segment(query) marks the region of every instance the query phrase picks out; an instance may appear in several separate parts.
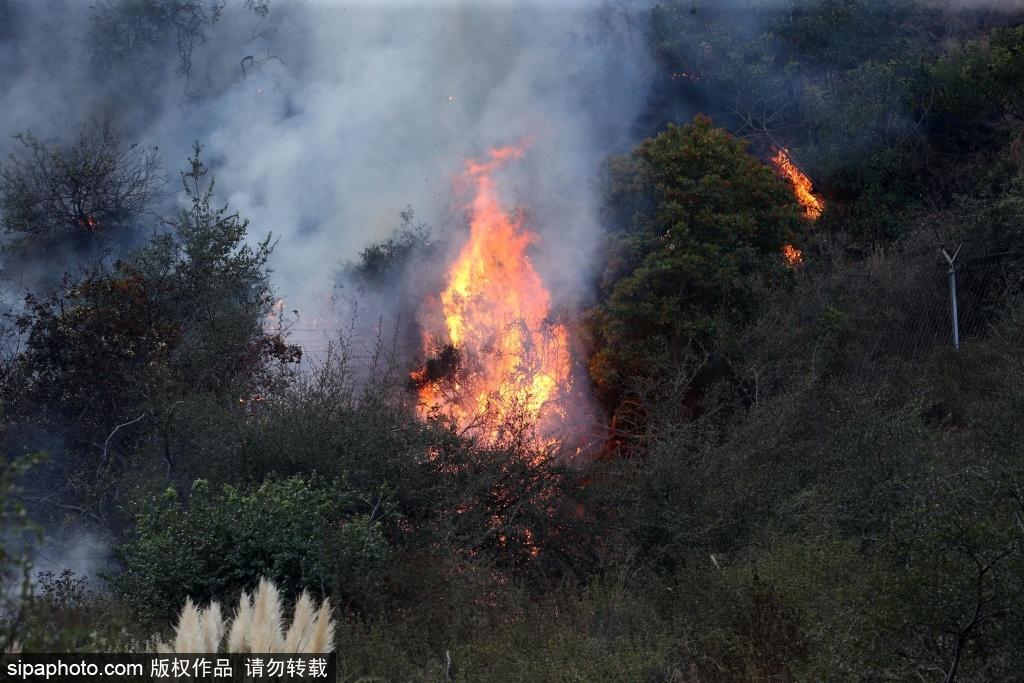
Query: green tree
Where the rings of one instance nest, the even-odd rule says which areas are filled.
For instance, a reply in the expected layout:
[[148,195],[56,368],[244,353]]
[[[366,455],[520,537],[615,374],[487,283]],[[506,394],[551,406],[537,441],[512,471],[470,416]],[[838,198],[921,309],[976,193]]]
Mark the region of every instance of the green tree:
[[[945,64],[946,68],[954,71],[960,84],[968,88],[959,88],[950,94],[961,97],[952,99],[948,104],[984,110],[979,104],[985,103],[1002,117],[1018,124],[1024,123],[1024,26],[993,30],[984,41],[970,41],[960,53],[952,56]],[[969,93],[974,96],[964,98]]]
[[722,325],[750,319],[758,307],[750,295],[749,278],[780,271],[783,261],[779,251],[787,240],[794,239],[801,226],[798,208],[788,186],[768,167],[747,152],[745,143],[714,127],[708,118],[700,116],[684,127],[670,125],[665,132],[641,144],[630,156],[609,162],[605,197],[610,221],[605,272],[601,281],[602,301],[588,315],[595,345],[589,368],[605,405],[614,410],[634,388],[638,379],[663,377],[710,340]]
[[363,249],[357,262],[347,261],[340,264],[335,273],[335,280],[339,287],[351,283],[362,290],[383,291],[407,274],[410,265],[416,261],[429,260],[437,250],[430,227],[424,223],[414,223],[414,209],[410,206],[400,212],[401,224],[386,240],[371,244]]

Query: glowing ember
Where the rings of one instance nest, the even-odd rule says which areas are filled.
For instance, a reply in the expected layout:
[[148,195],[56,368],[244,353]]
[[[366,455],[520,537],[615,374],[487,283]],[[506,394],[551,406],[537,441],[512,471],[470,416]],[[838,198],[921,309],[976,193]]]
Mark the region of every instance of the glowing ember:
[[88,215],[78,219],[78,222],[81,227],[86,230],[94,233],[98,231],[99,227],[98,221],[92,215]]
[[791,267],[795,267],[803,262],[802,251],[791,244],[787,244],[783,246],[782,251],[783,256],[787,263]]
[[793,188],[794,194],[797,200],[804,209],[805,215],[809,220],[816,220],[822,214],[824,207],[823,201],[813,193],[813,185],[808,177],[792,162],[786,149],[780,147],[771,160],[777,171],[788,179]]
[[461,178],[473,195],[468,207],[470,236],[447,274],[447,285],[438,300],[428,301],[436,324],[433,331],[426,321],[425,350],[431,360],[411,377],[418,388],[422,414],[443,417],[491,443],[500,443],[514,425],[534,425],[542,435],[563,413],[558,401],[569,383],[570,369],[567,328],[549,320],[550,295],[526,252],[537,236],[523,227],[522,218],[506,211],[500,203],[493,173],[506,162],[522,157],[523,150],[517,146],[490,150],[487,161],[468,160]]

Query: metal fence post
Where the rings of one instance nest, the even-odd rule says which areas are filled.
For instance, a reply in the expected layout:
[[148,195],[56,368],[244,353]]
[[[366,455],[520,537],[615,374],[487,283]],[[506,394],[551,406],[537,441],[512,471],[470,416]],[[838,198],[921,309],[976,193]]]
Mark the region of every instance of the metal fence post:
[[948,277],[950,290],[951,304],[951,318],[953,345],[955,350],[959,351],[960,345],[960,340],[958,316],[958,305],[956,285],[956,274],[955,261],[962,246],[962,242],[951,257],[945,249],[941,249],[943,255],[947,261],[948,265]]

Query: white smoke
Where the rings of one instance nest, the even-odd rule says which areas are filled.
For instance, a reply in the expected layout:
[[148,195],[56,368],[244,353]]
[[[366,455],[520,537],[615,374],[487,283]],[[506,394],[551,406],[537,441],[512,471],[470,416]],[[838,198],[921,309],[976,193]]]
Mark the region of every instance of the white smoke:
[[[44,139],[66,139],[80,120],[109,115],[139,143],[159,146],[169,173],[184,167],[193,140],[201,141],[218,180],[218,196],[251,221],[250,236],[257,241],[271,231],[280,240],[273,258],[274,282],[292,309],[304,310],[328,285],[332,267],[391,233],[403,208],[411,204],[418,219],[439,227],[453,215],[451,181],[466,158],[483,155],[489,147],[533,140],[528,156],[513,170],[516,180],[508,202],[526,204],[543,239],[538,265],[559,298],[572,302],[580,291],[595,242],[594,179],[600,159],[631,144],[630,127],[645,98],[646,49],[642,30],[643,10],[626,2],[345,2],[274,0],[264,21],[235,1],[195,48],[188,85],[171,69],[154,79],[152,62],[140,63],[134,73],[97,78],[88,43],[90,10],[85,2],[5,0],[20,23],[0,44],[5,76],[0,76],[0,154],[10,148],[10,136],[28,128]],[[165,64],[172,68],[178,55],[169,43]]]
[[[628,145],[630,124],[645,96],[641,84],[646,52],[630,9],[588,4],[519,6],[477,2],[430,5],[299,3],[272,8],[287,18],[284,28],[264,49],[263,72],[238,77],[223,93],[196,106],[170,111],[152,126],[152,137],[171,140],[167,145],[180,149],[193,134],[205,142],[231,206],[252,220],[254,239],[271,229],[280,239],[274,259],[277,283],[292,309],[322,287],[337,260],[354,258],[363,247],[386,236],[397,223],[399,210],[411,204],[420,219],[436,226],[449,220],[453,178],[466,158],[483,155],[487,148],[533,139],[526,162],[516,170],[523,196],[509,196],[509,202],[527,202],[545,242],[540,266],[571,295],[586,272],[595,232],[593,180],[599,159]],[[201,52],[220,49],[212,38]]]

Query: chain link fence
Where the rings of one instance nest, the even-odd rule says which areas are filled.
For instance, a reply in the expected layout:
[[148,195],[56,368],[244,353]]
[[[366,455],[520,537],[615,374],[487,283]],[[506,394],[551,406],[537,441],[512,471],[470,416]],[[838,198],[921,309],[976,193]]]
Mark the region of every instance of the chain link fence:
[[[949,264],[939,252],[933,257],[921,252],[870,258],[825,275],[824,288],[828,303],[850,319],[848,334],[871,356],[910,361],[923,358],[939,349],[955,347],[953,297]],[[1004,323],[1024,289],[1024,259],[1022,255],[1006,254],[971,255],[964,248],[953,263],[956,292],[956,333],[960,346],[969,345],[987,336],[996,325]]]

